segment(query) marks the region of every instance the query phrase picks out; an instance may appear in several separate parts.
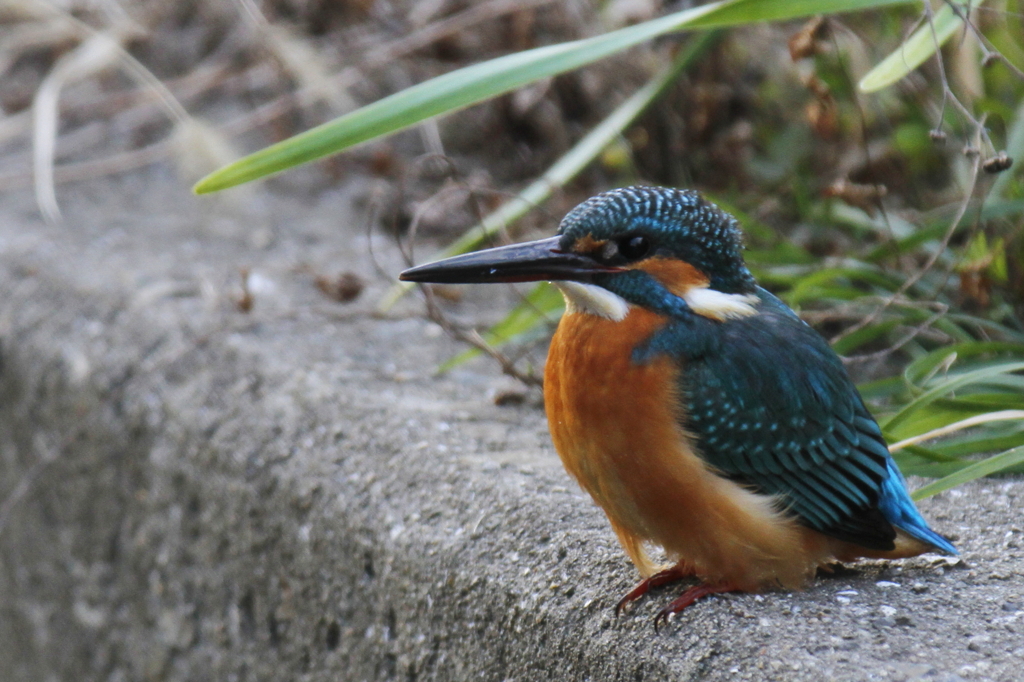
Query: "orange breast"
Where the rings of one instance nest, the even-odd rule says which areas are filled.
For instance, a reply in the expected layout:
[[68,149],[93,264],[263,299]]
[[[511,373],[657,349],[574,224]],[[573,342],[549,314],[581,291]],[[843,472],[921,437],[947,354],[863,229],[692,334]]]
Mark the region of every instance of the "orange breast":
[[[630,360],[634,347],[663,325],[667,319],[640,308],[632,308],[625,320],[617,322],[593,315],[578,313],[564,315],[551,344],[545,372],[545,403],[553,442],[566,468],[604,509],[635,563],[645,562],[638,549],[631,550],[624,538],[650,539],[656,534],[651,526],[652,487],[657,488],[662,460],[670,456],[679,438],[676,422],[679,406],[675,387],[678,373],[671,360],[663,357],[639,366]],[[664,457],[651,457],[652,452],[664,451]]]
[[545,403],[553,440],[566,468],[603,506],[621,492],[623,474],[631,478],[630,472],[635,470],[638,439],[658,428],[658,423],[673,422],[678,403],[674,387],[677,373],[666,357],[647,364],[635,365],[630,358],[634,347],[665,323],[665,317],[634,307],[624,321],[616,322],[590,314],[565,314],[552,341],[545,371]]

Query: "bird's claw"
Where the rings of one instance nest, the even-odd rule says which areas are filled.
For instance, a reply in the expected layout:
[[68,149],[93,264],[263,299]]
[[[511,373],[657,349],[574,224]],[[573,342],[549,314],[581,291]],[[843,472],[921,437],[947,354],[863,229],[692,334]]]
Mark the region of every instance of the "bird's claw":
[[694,575],[693,569],[677,565],[661,571],[643,580],[620,600],[615,607],[615,616],[619,616],[623,608],[645,595],[650,589],[662,586]]
[[678,597],[658,612],[654,619],[654,630],[658,633],[660,624],[667,622],[669,616],[682,611],[704,597],[714,594],[735,591],[734,587],[727,585],[716,586],[705,584],[700,584],[689,588]]

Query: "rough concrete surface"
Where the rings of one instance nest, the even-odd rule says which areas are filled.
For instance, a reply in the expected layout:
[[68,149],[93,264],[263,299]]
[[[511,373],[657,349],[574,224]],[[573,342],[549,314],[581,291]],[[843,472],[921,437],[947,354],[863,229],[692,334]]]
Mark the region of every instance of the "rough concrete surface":
[[[2,680],[236,680],[1018,680],[1024,678],[1024,553],[1020,516],[1024,483],[1010,479],[983,481],[923,503],[925,514],[963,549],[962,563],[929,556],[898,563],[869,562],[795,594],[729,595],[700,602],[655,634],[651,618],[677,589],[661,589],[616,619],[611,607],[637,578],[598,511],[559,467],[537,402],[498,408],[488,395],[504,381],[484,361],[440,379],[431,370],[456,348],[409,303],[388,320],[369,314],[388,282],[373,267],[362,215],[351,205],[352,187],[315,196],[260,190],[235,200],[193,198],[167,171],[156,169],[127,178],[61,188],[65,225],[50,228],[39,222],[29,193],[6,195],[0,205],[0,674]],[[368,294],[348,307],[328,300],[313,287],[313,273],[353,270],[372,281]],[[394,273],[401,266],[387,238],[372,238],[382,268]],[[242,268],[249,268],[253,309],[243,313],[235,303]],[[508,293],[470,290],[461,313]]]

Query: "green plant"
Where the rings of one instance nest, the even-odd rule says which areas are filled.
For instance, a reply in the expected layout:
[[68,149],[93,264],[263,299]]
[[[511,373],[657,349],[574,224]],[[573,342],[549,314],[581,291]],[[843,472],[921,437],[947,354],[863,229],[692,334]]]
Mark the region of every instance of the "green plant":
[[[666,34],[689,30],[703,30],[804,17],[820,13],[838,13],[903,4],[910,0],[721,0],[591,38],[519,52],[458,70],[408,88],[301,134],[266,148],[209,174],[194,186],[197,193],[215,192],[271,175],[343,150],[366,141],[402,130],[431,117],[455,111],[544,78],[572,70]],[[886,68],[898,73],[901,69],[897,62]]]

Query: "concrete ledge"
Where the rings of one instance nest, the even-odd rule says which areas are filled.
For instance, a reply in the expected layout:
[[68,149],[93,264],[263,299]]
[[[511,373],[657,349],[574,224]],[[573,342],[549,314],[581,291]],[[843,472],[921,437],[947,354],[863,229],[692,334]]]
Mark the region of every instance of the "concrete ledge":
[[[278,195],[261,213],[196,200],[157,170],[144,177],[68,189],[63,197],[67,225],[49,229],[35,220],[29,194],[6,196],[0,211],[0,562],[0,655],[6,680],[706,680],[1016,679],[1024,649],[1024,567],[1020,520],[1024,484],[1015,480],[986,481],[922,505],[938,528],[957,537],[964,563],[925,557],[899,564],[873,563],[816,584],[804,593],[728,596],[701,603],[656,637],[650,618],[672,594],[664,590],[616,620],[611,607],[636,578],[599,513],[562,471],[551,448],[542,412],[535,406],[494,407],[487,389],[501,381],[487,364],[438,380],[430,370],[453,349],[418,318],[379,320],[369,315],[373,298],[387,285],[368,260],[368,243],[346,192],[315,198]],[[320,296],[309,272],[353,269],[374,282],[364,302],[344,308]],[[234,303],[241,266],[250,269],[254,309],[242,314]],[[383,239],[374,249],[397,272]]]

